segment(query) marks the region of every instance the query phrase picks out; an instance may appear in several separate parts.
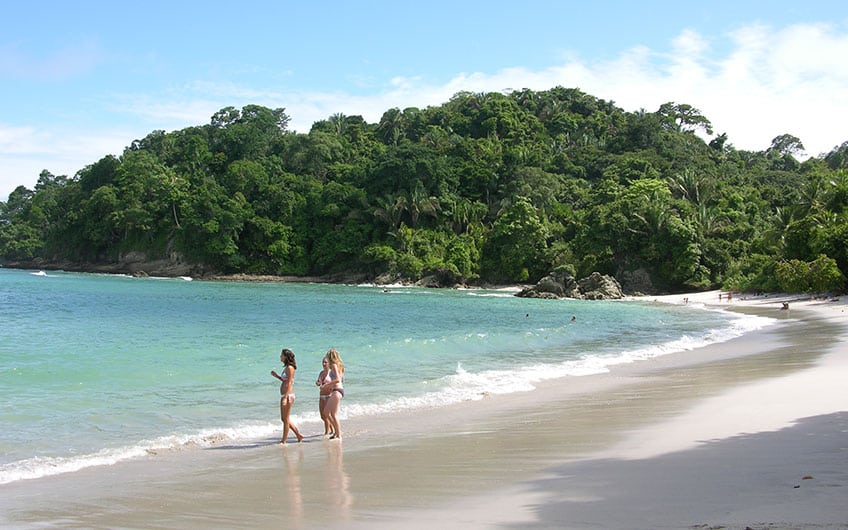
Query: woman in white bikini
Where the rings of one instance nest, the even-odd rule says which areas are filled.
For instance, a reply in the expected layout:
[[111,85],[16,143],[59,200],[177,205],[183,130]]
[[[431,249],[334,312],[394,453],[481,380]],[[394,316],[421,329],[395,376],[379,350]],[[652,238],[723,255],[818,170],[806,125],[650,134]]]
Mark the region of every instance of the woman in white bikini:
[[325,410],[326,402],[330,397],[331,391],[325,391],[323,385],[331,381],[329,374],[329,363],[326,357],[322,360],[322,370],[319,374],[315,384],[319,387],[319,412],[325,428],[324,436],[333,435],[332,425],[326,415]]
[[283,424],[283,435],[280,443],[285,444],[287,440],[289,429],[296,435],[298,443],[302,441],[303,437],[295,425],[291,424],[289,417],[291,408],[295,400],[294,388],[293,386],[296,367],[295,355],[290,349],[284,348],[281,353],[280,358],[284,365],[283,374],[277,374],[276,370],[271,370],[271,375],[281,381],[280,392],[281,396],[280,405],[281,420]]
[[344,380],[344,366],[339,354],[335,349],[330,349],[327,353],[325,357],[328,363],[328,377],[325,383],[321,384],[321,394],[327,393],[329,395],[324,406],[324,411],[331,425],[333,433],[329,439],[341,439],[341,432],[339,422],[337,415],[344,392],[343,384]]

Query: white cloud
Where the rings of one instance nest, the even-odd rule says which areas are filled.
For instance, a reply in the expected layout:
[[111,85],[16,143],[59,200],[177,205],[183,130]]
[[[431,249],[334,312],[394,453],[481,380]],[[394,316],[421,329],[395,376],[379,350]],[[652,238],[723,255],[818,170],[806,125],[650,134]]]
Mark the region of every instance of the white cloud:
[[[759,151],[768,148],[775,136],[791,134],[801,139],[811,156],[825,153],[848,139],[844,125],[848,120],[848,64],[843,58],[848,55],[848,35],[838,34],[828,24],[794,25],[778,31],[759,25],[738,29],[717,46],[693,30],[685,30],[675,40],[670,52],[662,54],[643,47],[624,50],[614,61],[592,64],[572,56],[562,64],[535,71],[522,68],[507,68],[495,73],[460,73],[443,85],[429,85],[416,78],[393,78],[384,93],[369,97],[349,97],[337,94],[290,94],[278,96],[280,105],[287,107],[295,129],[304,133],[313,122],[337,112],[362,115],[369,121],[377,121],[386,109],[396,107],[439,105],[459,91],[500,91],[506,88],[544,90],[557,86],[576,87],[591,95],[611,101],[628,111],[655,111],[665,102],[687,103],[697,108],[712,122],[716,134],[726,132],[732,144],[739,149]],[[715,47],[730,49],[722,56],[716,56]]]
[[69,175],[109,154],[119,154],[126,145],[156,129],[171,130],[208,123],[212,115],[223,107],[255,104],[284,109],[291,118],[291,129],[305,134],[314,122],[338,113],[361,116],[374,123],[390,108],[423,107],[442,104],[459,91],[484,92],[526,88],[543,91],[557,86],[576,87],[586,93],[607,100],[628,111],[655,111],[665,102],[689,103],[711,121],[716,134],[726,132],[735,148],[759,151],[769,147],[773,138],[783,134],[792,134],[803,141],[808,155],[818,156],[847,141],[848,93],[848,36],[825,24],[798,24],[777,30],[761,25],[746,26],[719,38],[707,38],[692,30],[683,30],[665,51],[639,47],[623,50],[614,60],[594,63],[570,54],[559,64],[544,69],[506,68],[494,73],[459,73],[445,83],[435,84],[414,76],[389,78],[380,93],[356,96],[341,92],[299,92],[241,86],[236,83],[198,83],[169,89],[161,94],[116,96],[105,109],[123,118],[130,117],[132,126],[101,131],[52,130],[48,133],[29,126],[0,125],[0,199],[19,184],[32,187],[42,169]]
[[13,127],[0,124],[0,200],[5,200],[10,192],[22,184],[32,190],[40,174],[45,169],[56,175],[74,176],[77,171],[109,154],[120,155],[125,147],[136,138],[127,130],[97,131],[93,133],[82,133],[76,130],[45,130],[32,127]]

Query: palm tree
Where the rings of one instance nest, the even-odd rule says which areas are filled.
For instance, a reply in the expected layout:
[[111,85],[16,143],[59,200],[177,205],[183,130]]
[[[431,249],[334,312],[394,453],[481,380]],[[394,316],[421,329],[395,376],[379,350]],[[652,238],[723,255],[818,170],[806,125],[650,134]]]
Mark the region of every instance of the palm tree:
[[332,126],[334,132],[339,136],[343,136],[347,129],[347,117],[342,113],[336,113],[331,115],[328,121]]
[[794,207],[780,207],[779,205],[769,219],[769,227],[763,233],[763,240],[768,244],[775,246],[782,246],[786,230],[795,219]]
[[374,217],[384,222],[388,227],[389,231],[395,231],[401,224],[403,215],[407,209],[407,200],[405,196],[401,194],[396,196],[388,194],[382,197],[376,199],[378,206],[374,208],[373,213]]
[[382,116],[376,130],[377,135],[385,144],[397,145],[399,140],[403,137],[403,127],[404,121],[402,112],[397,108],[393,108],[386,111]]
[[410,227],[416,228],[420,217],[423,214],[429,215],[435,217],[440,208],[439,200],[435,197],[426,195],[423,185],[419,182],[410,192],[404,194],[406,198],[407,209],[410,216]]
[[686,168],[680,173],[676,174],[669,179],[672,189],[681,193],[682,197],[696,204],[700,205],[708,201],[712,191],[713,183],[708,177],[700,176],[691,168]]

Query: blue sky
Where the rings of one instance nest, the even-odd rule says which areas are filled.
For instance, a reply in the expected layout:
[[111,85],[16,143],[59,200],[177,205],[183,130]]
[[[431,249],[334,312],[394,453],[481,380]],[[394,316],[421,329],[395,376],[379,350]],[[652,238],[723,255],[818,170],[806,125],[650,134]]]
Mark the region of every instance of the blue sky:
[[148,0],[144,2],[68,1],[15,2],[4,1],[0,42],[0,201],[20,184],[32,189],[42,169],[68,177],[107,154],[120,155],[125,147],[156,129],[169,131],[207,123],[219,108],[252,104],[285,108],[294,131],[307,133],[312,123],[340,112],[377,122],[385,109],[440,105],[458,91],[545,90],[556,86],[575,87],[629,111],[654,111],[667,101],[694,105],[738,149],[764,150],[778,134],[793,134],[802,140],[809,155],[819,155],[848,140],[848,8],[836,1],[633,1],[579,2],[546,0],[500,1],[287,1]]

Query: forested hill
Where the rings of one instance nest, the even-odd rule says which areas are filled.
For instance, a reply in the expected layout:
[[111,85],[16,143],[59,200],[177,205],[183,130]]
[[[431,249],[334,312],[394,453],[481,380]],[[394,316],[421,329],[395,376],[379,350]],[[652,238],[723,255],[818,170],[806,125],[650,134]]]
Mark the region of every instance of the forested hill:
[[[253,105],[223,108],[207,124],[170,132],[156,131],[130,145],[119,157],[108,155],[69,177],[43,172],[34,190],[19,186],[0,207],[0,255],[5,266],[68,264],[82,269],[118,263],[132,255],[181,265],[191,274],[232,273],[308,276],[355,273],[369,279],[414,280],[433,273],[456,283],[531,283],[552,270],[566,270],[580,278],[594,271],[616,276],[627,290],[669,290],[711,288],[817,291],[844,289],[848,261],[848,142],[800,163],[802,140],[778,130],[771,146],[761,153],[736,150],[726,134],[714,135],[709,119],[688,104],[666,103],[655,112],[628,112],[579,90],[559,87],[545,91],[520,90],[509,93],[459,93],[439,107],[388,109],[377,124],[340,113],[315,123],[307,135],[290,132],[286,111]],[[651,283],[630,284],[637,276]]]

